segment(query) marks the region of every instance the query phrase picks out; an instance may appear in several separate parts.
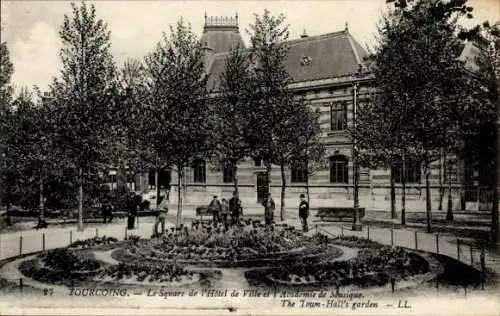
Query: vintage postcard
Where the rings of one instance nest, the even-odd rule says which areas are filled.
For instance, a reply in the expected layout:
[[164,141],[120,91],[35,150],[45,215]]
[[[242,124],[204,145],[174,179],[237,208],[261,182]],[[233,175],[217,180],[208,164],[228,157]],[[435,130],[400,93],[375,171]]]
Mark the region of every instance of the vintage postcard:
[[500,315],[499,282],[500,270],[498,116],[500,93],[500,2],[491,0],[172,1],[1,1],[0,110],[0,314],[158,315]]

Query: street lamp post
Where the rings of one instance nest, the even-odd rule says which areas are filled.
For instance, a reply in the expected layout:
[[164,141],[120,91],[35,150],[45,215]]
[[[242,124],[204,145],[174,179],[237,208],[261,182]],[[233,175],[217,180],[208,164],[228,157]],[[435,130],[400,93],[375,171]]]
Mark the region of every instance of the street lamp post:
[[356,137],[357,121],[357,103],[358,83],[354,81],[353,88],[353,141],[353,157],[354,187],[354,210],[355,214],[353,223],[352,228],[353,231],[358,231],[362,230],[362,226],[360,222],[359,205],[359,177],[358,154],[357,141]]

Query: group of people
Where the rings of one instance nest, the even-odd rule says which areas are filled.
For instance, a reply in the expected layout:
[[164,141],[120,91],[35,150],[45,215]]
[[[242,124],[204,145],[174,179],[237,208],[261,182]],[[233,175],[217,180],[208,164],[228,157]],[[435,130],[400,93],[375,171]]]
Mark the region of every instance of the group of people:
[[[127,230],[135,229],[135,225],[136,219],[139,211],[145,208],[144,204],[140,195],[139,195],[134,192],[132,192],[126,196],[124,204],[125,209],[127,213]],[[113,213],[115,208],[113,204],[108,197],[101,205],[101,214],[104,223],[111,223],[114,217]]]
[[234,190],[233,196],[229,201],[224,198],[222,199],[222,203],[219,201],[217,196],[214,196],[208,207],[209,212],[211,212],[213,217],[213,224],[215,228],[220,224],[224,225],[225,229],[227,230],[229,226],[232,226],[240,222],[240,217],[243,216],[243,210],[241,201],[239,198],[238,193]]
[[[230,227],[240,223],[240,219],[243,215],[243,210],[242,203],[238,195],[238,192],[234,191],[232,198],[228,200],[224,198],[219,202],[218,196],[214,196],[208,206],[208,210],[212,214],[213,218],[212,222],[214,227],[217,227],[222,224],[226,230]],[[154,236],[159,236],[158,228],[161,224],[161,234],[165,233],[165,224],[168,211],[168,201],[164,196],[160,196],[158,200],[157,210],[157,217],[154,226],[153,232]],[[268,192],[263,202],[265,223],[266,227],[270,227],[274,222],[274,217],[275,203],[270,194]],[[299,217],[301,221],[303,231],[308,232],[309,203],[306,199],[304,194],[300,194],[299,213]]]
[[[271,193],[266,193],[266,197],[262,203],[261,203],[264,208],[265,222],[265,226],[271,226],[274,221],[274,217],[275,203],[271,196]],[[307,220],[309,216],[309,204],[304,194],[300,194],[299,217],[301,221],[302,227],[304,232],[308,232],[308,224]]]

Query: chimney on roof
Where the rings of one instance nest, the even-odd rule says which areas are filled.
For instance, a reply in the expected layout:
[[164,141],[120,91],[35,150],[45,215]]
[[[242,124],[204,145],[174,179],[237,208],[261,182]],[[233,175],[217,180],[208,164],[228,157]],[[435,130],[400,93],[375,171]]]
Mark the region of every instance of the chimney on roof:
[[307,38],[308,36],[305,29],[304,28],[302,35],[299,37],[303,38]]
[[345,32],[348,32],[349,30],[348,26],[348,22],[346,20],[345,25]]

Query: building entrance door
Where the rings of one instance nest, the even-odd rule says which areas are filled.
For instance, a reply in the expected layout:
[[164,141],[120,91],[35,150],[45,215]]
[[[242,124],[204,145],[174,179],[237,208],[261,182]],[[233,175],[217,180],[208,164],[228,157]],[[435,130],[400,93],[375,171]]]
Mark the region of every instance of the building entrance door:
[[260,203],[264,200],[266,196],[269,191],[268,181],[267,176],[267,172],[258,172],[257,175],[257,195],[258,203]]

